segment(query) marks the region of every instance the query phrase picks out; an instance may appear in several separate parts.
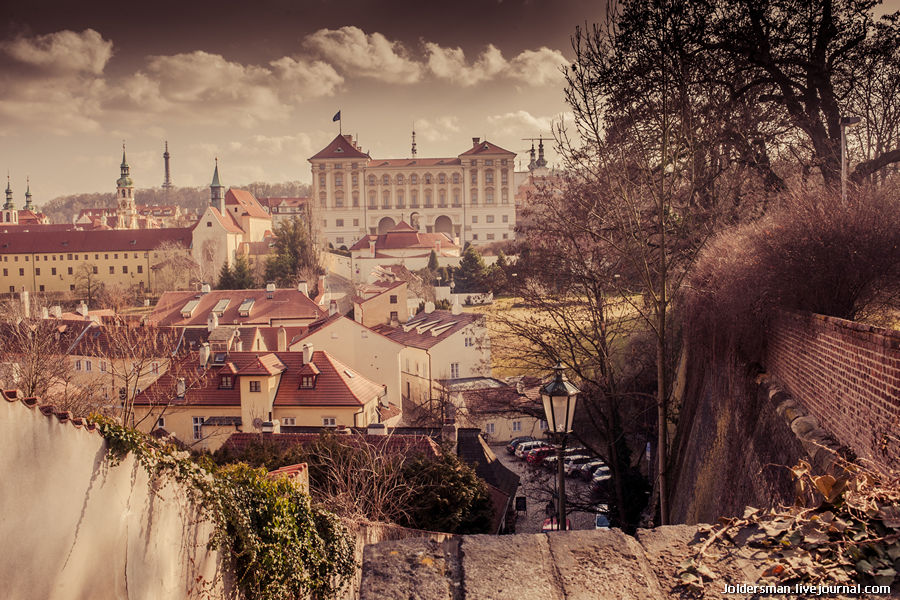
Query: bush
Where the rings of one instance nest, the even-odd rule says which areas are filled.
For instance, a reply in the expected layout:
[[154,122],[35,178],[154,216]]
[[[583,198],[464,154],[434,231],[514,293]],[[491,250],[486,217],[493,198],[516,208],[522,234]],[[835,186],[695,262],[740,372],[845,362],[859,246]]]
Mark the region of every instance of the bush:
[[776,207],[757,222],[725,231],[714,239],[699,257],[689,277],[684,300],[685,333],[693,349],[735,350],[740,358],[751,361],[761,361],[765,330],[773,310],[780,308],[807,311],[848,319],[864,318],[873,319],[886,308],[896,308],[900,286],[900,206],[895,196],[884,193],[860,193],[844,202],[832,191],[817,194],[796,194],[784,196]]

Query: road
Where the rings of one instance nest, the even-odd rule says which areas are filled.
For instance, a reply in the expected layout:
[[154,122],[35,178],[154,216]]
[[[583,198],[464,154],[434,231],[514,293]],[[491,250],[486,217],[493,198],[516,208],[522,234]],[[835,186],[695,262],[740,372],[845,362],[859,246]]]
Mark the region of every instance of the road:
[[[521,484],[517,495],[527,497],[527,512],[518,514],[515,533],[540,533],[543,522],[548,517],[547,504],[552,498],[555,507],[556,489],[556,471],[551,472],[541,467],[529,465],[523,460],[507,453],[504,445],[492,446],[492,449],[503,465],[512,470],[521,477]],[[587,483],[576,477],[566,478],[566,492],[569,509],[569,517],[573,530],[594,529],[595,513],[571,509],[575,504],[584,505],[589,503],[591,498]]]

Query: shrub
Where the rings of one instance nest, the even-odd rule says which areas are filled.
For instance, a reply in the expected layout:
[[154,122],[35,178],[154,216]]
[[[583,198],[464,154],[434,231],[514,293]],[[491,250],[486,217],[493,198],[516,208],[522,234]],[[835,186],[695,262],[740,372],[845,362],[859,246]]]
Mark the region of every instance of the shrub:
[[833,191],[786,195],[773,210],[756,222],[727,230],[715,238],[699,257],[689,277],[684,302],[685,333],[692,348],[715,351],[734,350],[743,360],[758,361],[762,356],[765,329],[772,311],[779,308],[808,311],[848,319],[873,318],[887,307],[896,307],[900,288],[900,203],[889,193],[864,192],[842,201]]

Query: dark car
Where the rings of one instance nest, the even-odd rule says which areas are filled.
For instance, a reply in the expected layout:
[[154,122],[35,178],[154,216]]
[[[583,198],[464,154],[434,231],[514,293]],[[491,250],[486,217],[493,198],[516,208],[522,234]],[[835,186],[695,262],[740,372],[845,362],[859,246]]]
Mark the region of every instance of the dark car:
[[506,451],[510,454],[514,454],[517,446],[522,442],[531,441],[535,441],[535,438],[531,436],[520,436],[510,440],[506,447]]
[[611,475],[608,467],[604,466],[596,470],[590,482],[590,490],[595,493],[598,493],[606,487],[607,483],[605,483],[611,479]]

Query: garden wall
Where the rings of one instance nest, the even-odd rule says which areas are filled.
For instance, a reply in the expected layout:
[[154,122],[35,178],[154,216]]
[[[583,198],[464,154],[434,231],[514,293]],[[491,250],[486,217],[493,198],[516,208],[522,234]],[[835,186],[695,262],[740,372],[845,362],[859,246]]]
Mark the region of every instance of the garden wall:
[[771,377],[777,381],[837,439],[854,451],[859,459],[882,470],[900,469],[900,332],[810,313],[780,312],[774,320],[768,334],[766,368]]

